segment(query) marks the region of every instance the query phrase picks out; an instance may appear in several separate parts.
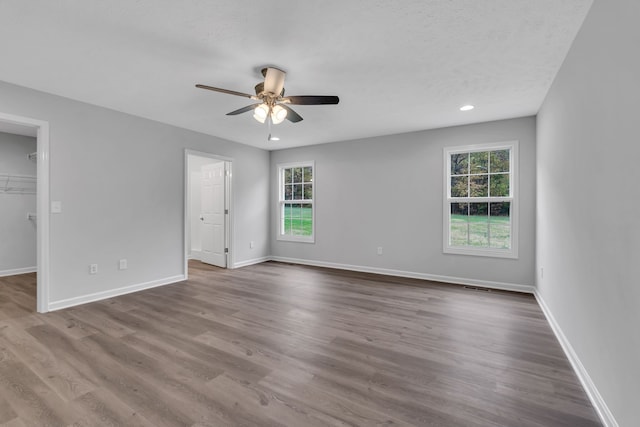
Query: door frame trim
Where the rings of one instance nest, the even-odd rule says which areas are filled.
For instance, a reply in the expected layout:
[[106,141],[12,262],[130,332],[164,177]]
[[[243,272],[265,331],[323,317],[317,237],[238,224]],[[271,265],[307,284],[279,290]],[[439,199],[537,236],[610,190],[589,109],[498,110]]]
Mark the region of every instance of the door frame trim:
[[36,128],[37,134],[37,194],[36,198],[37,212],[36,224],[37,252],[37,285],[36,308],[38,312],[45,313],[49,311],[50,262],[50,217],[49,213],[50,193],[50,171],[49,160],[50,156],[49,131],[49,122],[31,118],[8,114],[0,112],[0,122],[14,124],[32,128]]
[[226,261],[227,269],[233,268],[234,262],[233,240],[234,232],[234,223],[233,218],[234,214],[233,179],[233,158],[205,152],[189,149],[185,149],[184,156],[184,196],[183,239],[184,277],[188,279],[188,259],[189,247],[190,223],[189,219],[191,198],[190,193],[189,156],[195,156],[208,158],[219,161],[224,161],[228,170],[225,182],[225,198],[229,203],[228,207],[229,213],[226,217],[225,226],[225,241],[228,252]]

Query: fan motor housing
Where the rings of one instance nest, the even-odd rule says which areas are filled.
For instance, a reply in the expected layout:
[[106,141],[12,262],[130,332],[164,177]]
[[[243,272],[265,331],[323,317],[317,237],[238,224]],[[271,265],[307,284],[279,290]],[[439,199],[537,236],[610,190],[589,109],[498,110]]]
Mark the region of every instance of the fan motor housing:
[[[257,96],[260,96],[265,94],[264,91],[264,82],[261,82],[255,85],[255,92]],[[282,97],[284,97],[285,92],[285,88],[283,88],[279,96]]]

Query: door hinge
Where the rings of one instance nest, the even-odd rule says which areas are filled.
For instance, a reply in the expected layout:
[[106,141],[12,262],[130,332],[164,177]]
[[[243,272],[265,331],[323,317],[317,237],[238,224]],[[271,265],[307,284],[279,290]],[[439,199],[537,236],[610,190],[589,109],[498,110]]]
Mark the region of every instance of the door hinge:
[[227,215],[229,214],[229,210],[227,209],[225,209],[224,214],[228,214]]
[[227,248],[225,248],[224,253],[228,253],[229,251],[229,249]]

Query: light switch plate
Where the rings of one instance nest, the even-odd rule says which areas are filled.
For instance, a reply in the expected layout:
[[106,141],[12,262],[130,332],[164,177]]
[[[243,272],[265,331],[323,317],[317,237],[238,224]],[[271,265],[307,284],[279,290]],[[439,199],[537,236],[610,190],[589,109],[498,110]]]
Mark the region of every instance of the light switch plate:
[[55,214],[63,212],[62,211],[62,206],[61,201],[52,201],[51,204],[51,213]]

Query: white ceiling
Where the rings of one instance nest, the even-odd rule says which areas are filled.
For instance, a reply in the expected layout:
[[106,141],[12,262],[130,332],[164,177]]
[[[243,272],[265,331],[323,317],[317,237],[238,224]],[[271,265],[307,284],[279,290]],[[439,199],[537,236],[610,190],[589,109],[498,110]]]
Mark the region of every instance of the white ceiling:
[[[276,149],[531,115],[536,113],[593,0],[328,0],[315,2],[288,0],[135,0],[1,0],[0,5],[0,80],[79,100],[266,149]],[[233,117],[224,114],[253,102],[244,98],[194,88],[199,83],[250,93],[261,79],[260,68],[270,64],[288,72],[285,85],[287,95],[339,95],[338,106],[294,106],[305,120],[295,125],[287,121],[273,129],[281,142],[266,142],[267,127],[256,122],[249,113]],[[477,109],[462,114],[458,107],[470,102]]]

